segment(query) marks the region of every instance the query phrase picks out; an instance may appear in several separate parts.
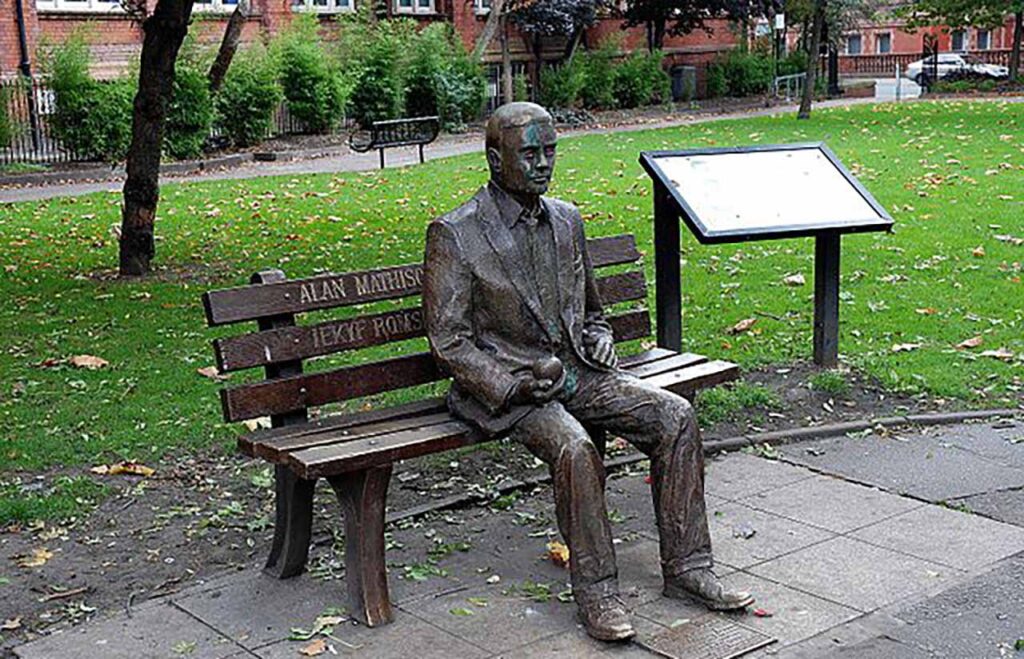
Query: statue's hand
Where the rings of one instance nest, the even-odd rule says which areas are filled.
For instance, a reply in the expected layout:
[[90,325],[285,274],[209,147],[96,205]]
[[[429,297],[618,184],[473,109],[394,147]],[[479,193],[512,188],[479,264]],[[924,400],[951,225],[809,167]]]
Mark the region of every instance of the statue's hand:
[[600,334],[590,342],[586,343],[588,353],[591,359],[598,364],[612,369],[617,367],[618,362],[618,358],[615,351],[614,342],[611,336],[607,334]]
[[529,374],[523,374],[518,377],[516,385],[509,399],[509,404],[522,405],[542,405],[556,398],[562,391],[565,379],[564,375],[557,382],[547,379],[538,379]]

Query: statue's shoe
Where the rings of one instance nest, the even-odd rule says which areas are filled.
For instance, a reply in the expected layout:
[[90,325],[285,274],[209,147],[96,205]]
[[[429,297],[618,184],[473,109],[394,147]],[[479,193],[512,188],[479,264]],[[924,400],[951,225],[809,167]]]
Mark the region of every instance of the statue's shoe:
[[591,637],[603,641],[620,641],[632,638],[635,634],[628,612],[619,598],[613,594],[590,601],[579,603],[579,616],[587,632]]
[[755,598],[749,593],[744,591],[731,591],[726,588],[710,568],[701,568],[687,571],[678,576],[666,578],[663,592],[666,597],[681,599],[690,598],[696,599],[712,610],[723,611],[741,609],[753,603]]

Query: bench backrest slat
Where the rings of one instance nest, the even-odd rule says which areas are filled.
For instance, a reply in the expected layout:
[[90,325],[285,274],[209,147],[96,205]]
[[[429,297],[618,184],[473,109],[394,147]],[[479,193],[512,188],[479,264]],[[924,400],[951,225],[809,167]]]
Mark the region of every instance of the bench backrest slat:
[[[425,336],[424,320],[421,308],[415,307],[343,319],[337,319],[306,326],[295,326],[214,340],[214,348],[218,369],[223,373],[285,361],[322,356],[342,351],[359,349]],[[643,271],[637,270],[598,278],[601,299],[607,305],[630,301],[645,299],[647,293]]]
[[[421,292],[423,264],[409,264],[365,271],[322,275],[304,279],[288,280],[261,286],[249,286],[216,290],[205,293],[203,298],[208,324],[214,326],[256,319],[267,316],[314,311],[416,295]],[[588,240],[588,247],[594,267],[631,263],[640,257],[632,234]]]
[[[317,373],[299,375],[221,389],[221,397],[225,420],[232,422],[268,415],[278,415],[300,409],[332,403],[437,381],[445,377],[437,367],[431,355],[425,352]],[[608,317],[617,341],[623,341],[650,336],[651,330],[648,311],[641,310],[622,313]]]

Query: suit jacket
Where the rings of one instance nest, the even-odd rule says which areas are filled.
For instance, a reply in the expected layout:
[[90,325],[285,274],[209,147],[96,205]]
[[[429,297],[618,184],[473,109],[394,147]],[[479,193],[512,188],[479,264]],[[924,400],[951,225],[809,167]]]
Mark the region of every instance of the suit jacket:
[[453,413],[492,434],[504,433],[534,406],[509,406],[508,401],[519,374],[530,370],[536,360],[553,355],[554,344],[568,336],[573,352],[582,365],[598,370],[609,370],[589,359],[583,341],[584,332],[595,338],[601,334],[611,335],[611,328],[605,320],[586,245],[582,220],[576,207],[558,200],[541,198],[554,235],[562,337],[552,337],[543,315],[539,294],[524,265],[524,258],[501,214],[489,188],[485,186],[469,202],[430,223],[427,233],[423,295],[427,335],[436,361],[454,380],[447,400]]

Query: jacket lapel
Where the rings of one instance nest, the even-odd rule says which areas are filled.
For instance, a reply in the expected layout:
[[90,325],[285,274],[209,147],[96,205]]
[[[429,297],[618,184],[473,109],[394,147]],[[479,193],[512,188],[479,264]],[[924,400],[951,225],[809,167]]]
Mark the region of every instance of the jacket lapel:
[[571,328],[570,306],[568,302],[574,290],[574,260],[571,227],[566,217],[556,211],[553,205],[544,202],[548,218],[551,223],[555,243],[556,265],[560,314],[567,330]]
[[479,205],[479,216],[485,238],[495,252],[504,272],[520,295],[547,335],[548,331],[540,305],[539,295],[534,284],[528,277],[523,267],[524,257],[516,244],[497,207],[489,191],[484,187],[478,195]]

